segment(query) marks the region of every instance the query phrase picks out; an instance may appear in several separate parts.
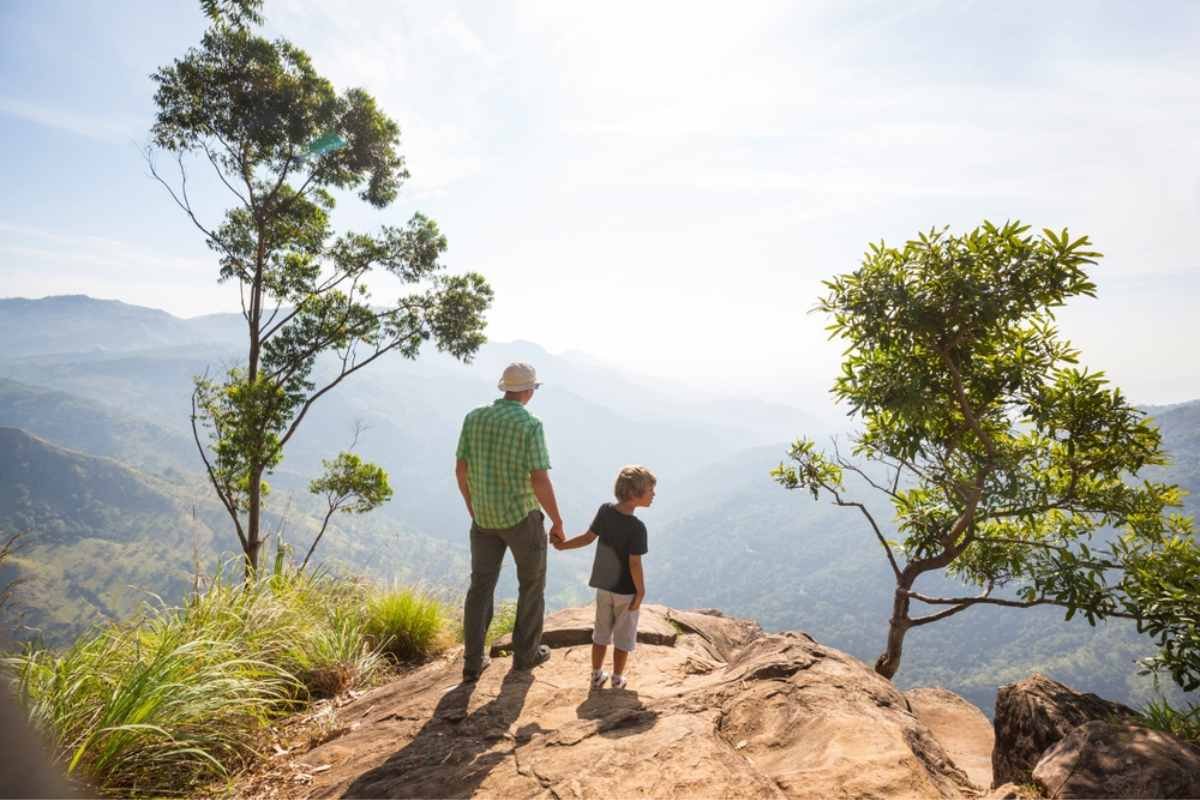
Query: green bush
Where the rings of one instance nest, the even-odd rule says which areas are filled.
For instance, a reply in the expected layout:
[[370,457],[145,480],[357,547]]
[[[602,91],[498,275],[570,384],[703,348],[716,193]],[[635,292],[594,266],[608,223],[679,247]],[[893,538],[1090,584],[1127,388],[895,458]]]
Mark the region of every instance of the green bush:
[[394,588],[371,593],[366,605],[366,633],[370,641],[383,652],[398,660],[408,660],[427,657],[443,649],[445,633],[447,629],[447,614],[443,603],[425,593],[414,589]]
[[[179,608],[149,606],[131,622],[98,628],[61,653],[32,649],[5,662],[27,703],[30,718],[48,737],[69,774],[86,781],[105,794],[162,796],[185,793],[213,780],[225,778],[255,762],[263,731],[274,719],[300,709],[312,698],[331,695],[366,681],[381,665],[380,652],[368,630],[372,597],[403,595],[403,589],[374,595],[362,582],[284,570],[247,585],[225,581],[220,574]],[[442,623],[439,605],[435,614],[421,612],[403,630],[429,630],[428,618]],[[433,633],[412,638],[427,652],[439,628],[435,623]]]

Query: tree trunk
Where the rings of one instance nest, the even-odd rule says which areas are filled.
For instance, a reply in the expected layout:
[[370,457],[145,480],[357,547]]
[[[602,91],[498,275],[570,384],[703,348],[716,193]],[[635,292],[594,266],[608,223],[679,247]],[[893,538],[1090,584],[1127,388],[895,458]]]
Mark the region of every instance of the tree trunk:
[[260,535],[261,487],[261,470],[257,469],[252,472],[248,489],[247,527],[245,556],[246,564],[246,577],[248,581],[257,573],[259,552],[262,543]]
[[[258,377],[261,348],[262,276],[265,256],[261,228],[257,247],[256,268],[251,290],[248,320],[249,346],[247,376],[250,385],[254,386]],[[262,467],[257,463],[262,454],[257,452],[252,456],[248,494],[246,547],[246,579],[250,580],[257,572],[259,551],[261,547],[260,528]],[[256,442],[261,437],[262,431],[257,431]]]
[[901,664],[904,638],[909,628],[909,609],[910,599],[907,593],[914,579],[905,573],[898,582],[894,595],[893,610],[889,625],[886,647],[875,663],[874,668],[877,673],[890,680],[897,672]]

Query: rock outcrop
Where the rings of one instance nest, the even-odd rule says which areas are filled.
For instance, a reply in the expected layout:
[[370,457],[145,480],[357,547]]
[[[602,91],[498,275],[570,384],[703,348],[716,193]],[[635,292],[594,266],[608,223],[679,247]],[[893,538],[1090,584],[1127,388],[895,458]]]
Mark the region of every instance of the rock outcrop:
[[860,661],[798,633],[764,634],[755,624],[712,614],[643,607],[644,637],[632,659],[627,690],[589,690],[591,611],[571,609],[548,617],[545,641],[553,647],[551,660],[530,673],[512,670],[510,659],[495,659],[476,684],[459,685],[461,650],[355,699],[339,709],[333,735],[300,757],[303,777],[290,794],[314,797],[580,797],[728,797],[749,798],[874,797],[974,797],[981,794],[922,718],[920,709],[932,707],[918,694],[914,716],[904,695]]
[[982,787],[992,786],[992,754],[994,743],[993,724],[979,708],[955,693],[939,688],[918,688],[904,692],[911,709],[918,720],[930,729],[957,766],[965,772],[972,783]]
[[1046,752],[1033,770],[1033,780],[1047,798],[1200,798],[1200,749],[1165,734],[1135,724],[1091,721],[1077,727]]
[[1107,721],[1136,717],[1134,711],[1123,705],[1105,700],[1093,694],[1080,693],[1063,684],[1036,673],[1023,681],[999,687],[995,709],[995,742],[992,758],[993,787],[1005,783],[1026,784],[1030,782],[1033,770],[1046,751],[1084,723],[1096,720]]

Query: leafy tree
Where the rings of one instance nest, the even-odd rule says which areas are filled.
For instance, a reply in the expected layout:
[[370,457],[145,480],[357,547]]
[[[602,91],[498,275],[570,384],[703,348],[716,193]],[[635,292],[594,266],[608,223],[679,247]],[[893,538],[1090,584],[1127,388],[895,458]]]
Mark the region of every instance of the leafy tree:
[[333,461],[323,460],[324,474],[310,483],[309,488],[310,493],[324,496],[327,504],[327,510],[320,529],[301,564],[301,571],[306,567],[335,512],[362,514],[370,511],[390,499],[393,494],[386,471],[374,464],[363,462],[360,457],[350,452],[342,452]]
[[[148,150],[149,169],[201,233],[219,260],[219,281],[237,284],[247,328],[247,360],[217,380],[198,377],[192,403],[193,433],[209,477],[236,530],[249,572],[256,569],[263,539],[260,523],[266,476],[275,466],[313,404],[345,379],[393,351],[413,359],[427,339],[459,359],[468,360],[483,342],[484,316],[493,294],[480,274],[445,276],[439,258],[447,244],[434,221],[418,213],[402,226],[384,226],[378,234],[333,233],[329,216],[335,205],[332,190],[357,190],[360,199],[380,209],[390,205],[409,173],[398,150],[399,128],[362,88],[339,93],[315,71],[306,53],[286,40],[270,41],[254,34],[249,25],[259,22],[260,0],[207,0],[201,5],[214,21],[199,46],[155,73],[157,114],[152,131],[154,145],[176,155],[180,176],[173,183],[160,175]],[[235,201],[218,226],[201,221],[189,199],[185,155],[207,164]],[[372,305],[365,280],[375,270],[385,270],[416,289],[387,307]]]
[[[798,440],[772,476],[787,489],[800,488],[861,512],[890,564],[896,585],[886,645],[874,668],[889,679],[899,670],[905,633],[981,604],[1021,607],[1056,604],[1093,622],[1106,617],[1141,618],[1144,613],[1124,564],[1136,555],[1144,569],[1158,573],[1195,549],[1188,520],[1166,512],[1181,503],[1176,486],[1134,478],[1143,467],[1165,463],[1158,430],[1099,374],[1076,367],[1078,354],[1053,326],[1053,311],[1075,295],[1095,295],[1085,269],[1099,258],[1086,237],[1071,240],[1067,231],[1028,235],[1028,227],[1012,221],[999,227],[987,222],[964,236],[933,230],[898,249],[872,244],[858,270],[830,280],[817,308],[833,318],[829,329],[849,344],[832,392],[863,425],[852,446],[857,460],[818,451],[810,440]],[[889,499],[895,514],[893,541],[863,503],[849,498],[843,478],[850,472]],[[924,574],[943,571],[981,590],[973,596],[935,597],[917,591],[914,584]],[[913,616],[913,602],[940,609]],[[1118,537],[1096,537],[1106,526],[1122,531]]]

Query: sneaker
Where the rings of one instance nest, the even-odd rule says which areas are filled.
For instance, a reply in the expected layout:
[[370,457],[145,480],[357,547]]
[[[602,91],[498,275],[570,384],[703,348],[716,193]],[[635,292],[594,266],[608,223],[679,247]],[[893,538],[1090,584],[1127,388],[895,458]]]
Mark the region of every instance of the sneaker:
[[482,672],[487,669],[491,662],[491,658],[485,655],[482,659],[479,669],[475,671],[471,671],[464,668],[462,679],[462,683],[474,683],[478,680]]
[[613,674],[611,681],[611,688],[617,690],[625,689],[627,685],[627,680],[623,674]]
[[530,670],[549,660],[551,653],[550,648],[545,645],[539,645],[536,651],[533,659],[530,663],[518,665],[514,663],[514,669],[525,671]]
[[608,679],[610,677],[608,672],[601,669],[599,670],[594,670],[592,674],[591,685],[594,688],[601,688]]

